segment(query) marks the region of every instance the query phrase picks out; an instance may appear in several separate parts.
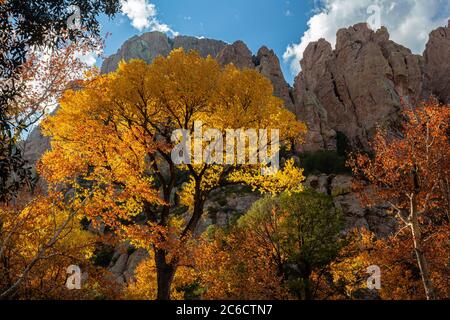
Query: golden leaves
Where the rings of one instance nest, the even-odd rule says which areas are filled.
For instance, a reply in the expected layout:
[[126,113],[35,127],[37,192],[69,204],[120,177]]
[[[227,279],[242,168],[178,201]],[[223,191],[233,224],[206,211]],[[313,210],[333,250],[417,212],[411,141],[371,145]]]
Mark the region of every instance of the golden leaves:
[[294,163],[294,159],[290,159],[286,163],[284,168],[273,175],[261,175],[261,171],[259,167],[240,170],[237,170],[230,175],[229,180],[233,182],[241,182],[252,186],[254,190],[258,190],[264,193],[278,194],[284,191],[288,192],[301,192],[305,189],[301,183],[305,178],[303,174],[303,169],[297,168]]
[[29,292],[35,290],[37,295],[32,298],[39,298],[41,294],[45,297],[51,297],[55,290],[60,290],[65,280],[65,271],[67,267],[75,262],[80,263],[87,263],[94,251],[96,237],[82,228],[80,221],[81,215],[65,207],[64,200],[60,198],[59,194],[50,191],[46,194],[38,194],[31,198],[20,198],[21,207],[17,205],[6,207],[0,207],[0,257],[6,264],[0,265],[0,293],[2,293],[17,281],[20,285],[18,289],[26,288]]
[[[283,169],[272,176],[262,176],[260,165],[235,164],[227,165],[174,165],[170,153],[172,149],[171,136],[174,129],[184,129],[193,134],[194,121],[202,121],[206,128],[216,128],[223,132],[227,129],[279,129],[281,141],[286,143],[301,139],[306,131],[306,126],[296,120],[294,115],[284,108],[281,100],[273,96],[273,88],[269,80],[254,70],[239,70],[232,65],[222,68],[211,56],[205,59],[195,52],[186,53],[181,49],[173,51],[168,57],[157,57],[151,65],[137,59],[121,63],[117,71],[107,75],[89,76],[79,91],[68,91],[61,100],[61,106],[55,115],[48,118],[43,124],[45,134],[52,137],[52,150],[44,155],[38,170],[49,184],[51,190],[72,189],[74,194],[65,205],[80,207],[82,213],[94,221],[102,221],[121,237],[128,239],[138,247],[163,251],[168,264],[175,268],[185,263],[194,244],[189,241],[203,213],[202,206],[210,191],[227,184],[247,184],[263,192],[276,193],[287,191],[299,192],[303,190],[303,170],[296,167],[293,161],[287,161]],[[187,182],[179,193],[182,204],[194,209],[182,216],[174,214],[176,204],[170,199],[181,186],[177,184],[181,177]],[[156,267],[149,262],[143,269],[148,270]]]

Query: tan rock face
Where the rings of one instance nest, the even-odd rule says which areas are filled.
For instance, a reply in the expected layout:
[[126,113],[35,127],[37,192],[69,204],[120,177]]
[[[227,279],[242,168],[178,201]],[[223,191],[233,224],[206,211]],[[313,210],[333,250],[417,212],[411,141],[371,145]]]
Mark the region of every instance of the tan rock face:
[[[199,52],[202,57],[206,57],[209,55],[213,57],[216,57],[226,45],[226,43],[222,41],[215,40],[203,38],[199,38],[187,36],[178,36],[173,39],[172,45],[172,49],[182,48],[186,51],[195,50]],[[171,39],[168,40],[171,41]]]
[[291,90],[290,86],[286,82],[280,66],[279,60],[273,50],[269,50],[267,47],[263,46],[259,50],[256,57],[256,67],[259,72],[264,75],[271,80],[274,87],[274,95],[284,100],[286,106],[289,110],[293,110],[294,105],[291,96]]
[[194,37],[182,36],[178,36],[173,39],[168,38],[164,33],[158,32],[149,32],[139,36],[135,36],[126,41],[118,51],[117,53],[104,60],[101,70],[102,73],[107,73],[115,71],[118,65],[121,60],[129,61],[131,59],[141,59],[149,63],[150,63],[158,56],[167,56],[173,49],[180,48],[184,48],[186,51],[195,50],[199,52],[201,56],[205,57],[209,55],[216,57],[221,50],[226,46],[226,43],[221,41],[208,39],[201,39]]
[[274,95],[284,100],[286,108],[294,111],[294,106],[293,99],[291,95],[291,88],[285,79],[281,69],[279,59],[273,51],[264,46],[260,48],[256,56],[253,56],[251,52],[245,44],[241,41],[237,41],[231,45],[226,46],[217,56],[217,60],[223,65],[232,63],[239,68],[246,68],[255,69],[268,78],[272,82],[274,89]]
[[239,68],[256,68],[253,59],[253,55],[244,42],[240,41],[237,41],[231,45],[229,45],[222,49],[222,51],[218,54],[217,58],[218,62],[222,65],[226,65],[232,63]]
[[183,48],[187,51],[194,50],[198,51],[202,57],[210,56],[215,58],[223,65],[232,63],[239,68],[247,68],[256,69],[269,78],[272,82],[274,86],[274,94],[284,100],[286,107],[292,110],[294,106],[290,93],[291,88],[286,82],[282,72],[278,58],[273,51],[265,47],[261,48],[255,57],[243,41],[237,41],[229,46],[225,42],[209,39],[200,39],[195,37],[183,36],[178,36],[172,39],[168,38],[165,34],[158,32],[149,32],[140,36],[136,36],[126,41],[118,51],[117,53],[104,60],[101,70],[103,74],[111,72],[116,70],[118,65],[121,60],[140,59],[150,63],[159,55],[166,56],[174,49],[179,48]]
[[396,218],[387,214],[388,205],[381,204],[371,207],[365,207],[361,202],[357,194],[352,191],[352,177],[344,175],[332,175],[328,176],[323,174],[319,176],[309,176],[305,182],[305,187],[311,188],[319,192],[332,196],[334,206],[342,211],[345,221],[344,232],[357,228],[363,227],[373,232],[379,237],[386,237],[391,235],[395,232],[397,225]]
[[324,39],[308,44],[301,62],[302,71],[296,79],[293,90],[296,115],[307,123],[310,130],[310,141],[303,147],[308,150],[331,149],[336,146],[333,131],[344,133],[353,145],[367,147],[367,142],[372,136],[377,125],[388,125],[396,121],[402,107],[401,100],[408,104],[414,105],[422,96],[424,59],[420,56],[412,54],[410,50],[389,40],[387,29],[383,28],[375,32],[368,28],[367,24],[358,24],[352,27],[338,30],[336,48],[332,50],[331,45]]
[[425,67],[424,84],[424,98],[427,98],[431,94],[437,96],[441,102],[448,104],[450,103],[450,19],[448,22],[448,26],[439,28],[430,33],[429,41],[424,52]]
[[135,248],[127,241],[116,246],[114,253],[109,264],[108,270],[111,272],[112,279],[113,279],[119,284],[131,283],[135,281],[135,273],[136,269],[141,262],[149,258],[149,254],[145,249],[139,248]]
[[149,62],[156,58],[157,56],[161,55],[165,56],[169,54],[172,48],[168,38],[165,34],[158,32],[149,32],[151,33],[146,33],[140,36],[135,36],[126,41],[120,48],[117,53],[105,59],[102,65],[101,72],[104,74],[112,72],[116,70],[120,61],[123,60],[128,61],[131,59],[142,59]]
[[327,71],[327,63],[335,58],[330,44],[322,38],[318,42],[311,44],[306,48],[302,62],[302,70],[296,78],[294,84],[293,94],[295,106],[294,109],[298,118],[306,123],[308,128],[305,144],[301,146],[301,151],[315,151],[319,149],[336,149],[336,131],[329,126],[328,111],[323,105],[335,105],[340,103],[335,95],[331,94],[334,89],[331,73]]

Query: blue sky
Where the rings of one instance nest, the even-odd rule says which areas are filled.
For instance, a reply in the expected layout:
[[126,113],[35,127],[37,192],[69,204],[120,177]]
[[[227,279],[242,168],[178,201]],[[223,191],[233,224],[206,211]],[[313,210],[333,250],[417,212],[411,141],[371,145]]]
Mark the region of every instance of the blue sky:
[[213,0],[120,0],[122,4],[121,11],[112,21],[105,17],[100,17],[102,35],[108,32],[112,34],[107,40],[105,51],[106,56],[115,53],[125,40],[135,35],[154,30],[162,31],[171,36],[176,34],[203,37],[221,40],[231,43],[237,40],[243,40],[255,54],[263,44],[274,50],[279,58],[286,80],[291,83],[300,70],[299,62],[307,45],[312,41],[324,38],[334,46],[338,29],[346,27],[362,22],[367,22],[375,30],[382,25],[387,27],[393,40],[411,49],[414,53],[422,54],[430,31],[440,26],[446,26],[450,15],[450,1],[446,0],[295,0],[229,0],[225,1]]
[[[289,1],[279,0],[232,0],[222,1],[200,0],[154,0],[150,2],[156,6],[158,20],[182,35],[203,36],[207,38],[218,39],[231,43],[237,40],[243,40],[249,47],[252,52],[256,53],[261,46],[265,45],[274,50],[279,58],[285,75],[288,81],[292,82],[293,76],[289,69],[289,63],[284,63],[282,57],[288,45],[298,41],[306,28],[306,23],[311,13],[311,5],[308,5],[309,0],[293,0]],[[141,31],[132,26],[130,19],[126,15],[119,14],[112,21],[105,17],[101,17],[102,34],[108,32],[113,33],[106,42],[105,54],[109,55],[116,52],[124,41],[134,35],[149,31],[153,28],[146,28]]]

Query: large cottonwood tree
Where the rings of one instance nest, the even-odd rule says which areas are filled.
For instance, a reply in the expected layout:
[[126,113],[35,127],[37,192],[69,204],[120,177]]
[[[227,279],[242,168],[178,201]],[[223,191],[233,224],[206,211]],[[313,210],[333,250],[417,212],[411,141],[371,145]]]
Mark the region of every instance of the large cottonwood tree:
[[[198,53],[175,50],[166,58],[158,57],[151,65],[139,60],[121,64],[116,72],[87,80],[82,90],[67,92],[61,101],[61,106],[56,115],[46,120],[43,125],[47,134],[52,136],[52,151],[44,156],[41,171],[51,187],[57,189],[62,182],[76,189],[74,204],[85,201],[85,214],[95,221],[103,221],[118,234],[153,252],[157,274],[157,299],[169,299],[171,284],[178,267],[186,257],[190,241],[201,220],[205,203],[211,191],[230,184],[246,184],[265,192],[275,193],[286,190],[301,191],[302,170],[295,167],[292,161],[286,161],[283,169],[272,175],[261,175],[262,165],[239,164],[237,157],[229,164],[206,163],[177,165],[171,156],[174,145],[171,140],[174,130],[183,129],[193,135],[196,121],[201,121],[204,129],[215,128],[225,135],[227,129],[279,129],[281,142],[286,145],[305,134],[306,127],[295,119],[294,115],[285,109],[281,100],[273,96],[273,88],[269,80],[254,70],[240,70],[232,65],[222,67],[211,57],[204,59]],[[275,150],[277,145],[269,143],[267,147]],[[249,143],[245,143],[245,150],[252,149]],[[204,147],[213,143],[204,141]],[[237,143],[231,151],[236,152]]]

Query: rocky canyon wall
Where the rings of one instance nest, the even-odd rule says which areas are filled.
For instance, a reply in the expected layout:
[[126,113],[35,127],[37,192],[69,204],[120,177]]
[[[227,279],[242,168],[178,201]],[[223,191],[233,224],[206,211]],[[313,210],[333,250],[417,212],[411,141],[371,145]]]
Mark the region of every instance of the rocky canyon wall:
[[442,103],[450,103],[450,36],[449,26],[440,28],[432,32],[423,56],[412,54],[410,50],[390,40],[388,31],[385,27],[373,32],[365,23],[338,30],[335,50],[324,38],[309,44],[304,53],[301,63],[302,70],[295,80],[293,91],[295,112],[299,118],[308,124],[309,130],[306,144],[303,148],[307,150],[332,149],[336,147],[336,137],[338,132],[343,133],[354,146],[367,147],[367,142],[373,134],[377,125],[387,126],[396,122],[402,108],[415,105],[421,100],[434,94]]
[[[142,59],[150,63],[159,55],[166,56],[175,48],[183,48],[187,51],[196,50],[204,57],[210,55],[215,58],[223,65],[232,63],[241,68],[251,68],[257,70],[270,79],[274,87],[274,94],[282,99],[286,107],[297,115],[298,119],[305,122],[309,129],[305,144],[299,147],[301,151],[314,151],[322,149],[333,150],[337,148],[337,136],[345,136],[352,145],[360,147],[367,147],[367,142],[373,134],[377,125],[386,126],[393,124],[397,121],[400,112],[405,105],[413,106],[419,101],[434,94],[442,103],[450,103],[450,20],[449,25],[432,31],[423,56],[414,54],[408,49],[390,40],[388,30],[383,27],[375,32],[363,23],[339,30],[335,49],[326,40],[321,39],[308,45],[300,62],[302,71],[296,77],[292,88],[286,81],[281,69],[279,59],[273,51],[264,46],[254,55],[242,40],[231,44],[216,40],[184,36],[169,38],[161,32],[150,32],[127,40],[117,52],[104,60],[101,72],[108,73],[115,70],[121,60]],[[48,147],[48,140],[43,138],[39,132],[33,132],[27,144],[27,152],[31,161],[35,161]]]

